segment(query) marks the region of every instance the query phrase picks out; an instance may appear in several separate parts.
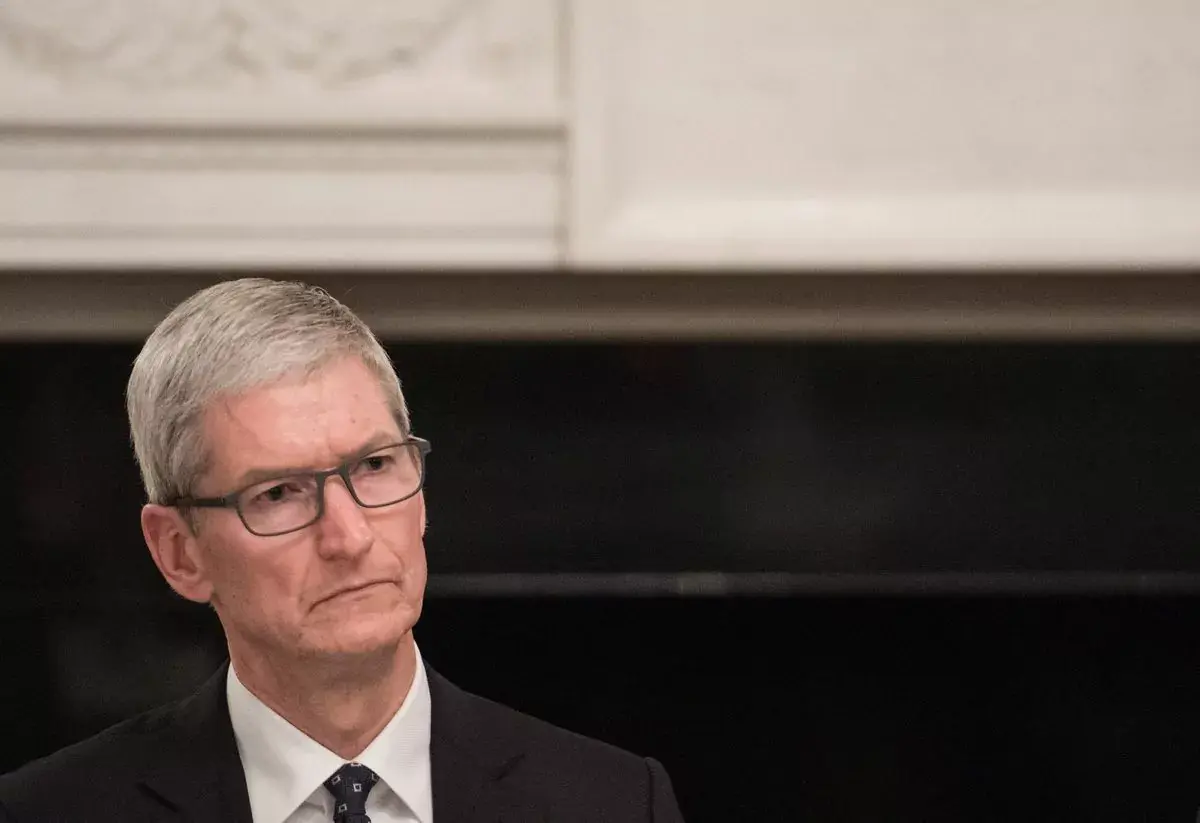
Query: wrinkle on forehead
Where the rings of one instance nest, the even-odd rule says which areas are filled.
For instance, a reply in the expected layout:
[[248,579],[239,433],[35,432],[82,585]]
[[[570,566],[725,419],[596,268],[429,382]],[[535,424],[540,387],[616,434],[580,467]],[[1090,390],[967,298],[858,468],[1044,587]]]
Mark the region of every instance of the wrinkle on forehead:
[[210,474],[227,484],[246,470],[260,465],[312,466],[336,465],[339,456],[356,450],[381,431],[398,431],[397,423],[374,373],[356,358],[336,360],[311,375],[302,373],[234,395],[221,398],[207,410],[204,423],[212,457]]

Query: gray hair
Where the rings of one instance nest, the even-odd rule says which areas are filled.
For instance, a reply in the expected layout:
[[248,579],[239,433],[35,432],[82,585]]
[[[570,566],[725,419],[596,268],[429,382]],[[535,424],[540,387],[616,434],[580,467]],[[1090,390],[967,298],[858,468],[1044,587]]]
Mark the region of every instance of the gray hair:
[[295,373],[311,374],[338,357],[357,356],[375,373],[404,436],[410,432],[408,412],[399,381],[386,351],[363,321],[324,290],[301,283],[255,278],[225,281],[197,292],[173,309],[149,335],[134,364],[127,386],[126,399],[133,446],[149,501],[163,505],[190,494],[208,467],[209,453],[203,432],[203,414],[215,400],[268,384]]

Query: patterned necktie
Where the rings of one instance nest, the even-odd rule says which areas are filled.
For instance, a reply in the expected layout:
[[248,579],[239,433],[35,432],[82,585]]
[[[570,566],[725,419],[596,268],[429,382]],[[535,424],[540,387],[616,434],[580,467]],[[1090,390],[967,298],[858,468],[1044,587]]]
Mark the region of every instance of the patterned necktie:
[[377,775],[365,766],[354,761],[343,766],[323,784],[333,797],[334,801],[333,823],[371,823],[366,813],[366,802],[368,794],[379,779]]

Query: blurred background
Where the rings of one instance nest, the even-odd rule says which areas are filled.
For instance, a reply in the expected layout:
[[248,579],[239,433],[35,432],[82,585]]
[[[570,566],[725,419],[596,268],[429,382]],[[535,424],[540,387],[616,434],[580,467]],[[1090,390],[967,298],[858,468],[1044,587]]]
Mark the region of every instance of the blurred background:
[[11,0],[0,5],[0,423],[3,427],[0,683],[0,772],[194,689],[225,657],[213,616],[171,595],[144,550],[136,516],[143,499],[123,413],[123,386],[142,339],[176,302],[210,282],[247,274],[302,278],[326,287],[375,327],[394,359],[429,457],[429,598],[417,635],[426,659],[463,687],[666,763],[688,821],[1192,821],[1200,808],[1200,485],[1200,7],[1176,0],[1065,0],[968,6],[932,0],[880,4],[826,0],[425,0],[409,3]]

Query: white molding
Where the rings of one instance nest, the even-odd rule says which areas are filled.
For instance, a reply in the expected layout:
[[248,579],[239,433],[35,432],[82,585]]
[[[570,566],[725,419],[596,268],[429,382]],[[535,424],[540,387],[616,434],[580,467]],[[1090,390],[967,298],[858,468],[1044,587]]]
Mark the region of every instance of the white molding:
[[620,209],[591,241],[592,258],[585,247],[578,256],[581,262],[623,267],[641,265],[652,266],[790,268],[795,266],[849,270],[928,270],[933,268],[984,271],[1000,268],[1182,267],[1200,265],[1200,193],[1170,194],[1129,192],[1111,194],[923,197],[750,200],[652,200]]
[[113,268],[132,266],[250,267],[280,265],[308,268],[363,266],[379,268],[412,266],[555,265],[560,259],[561,145],[552,138],[509,141],[475,138],[363,140],[329,137],[240,138],[118,137],[12,141],[0,137],[0,269],[72,267]]
[[351,268],[381,271],[434,268],[439,269],[477,268],[483,266],[507,269],[554,266],[559,263],[558,236],[549,232],[532,232],[525,238],[516,233],[487,238],[482,232],[463,229],[461,234],[436,237],[423,230],[406,237],[391,231],[376,236],[338,237],[328,231],[313,239],[297,231],[288,236],[271,237],[261,234],[240,238],[215,233],[205,238],[174,235],[154,237],[132,233],[121,237],[87,236],[84,232],[42,236],[0,237],[0,270],[55,271],[65,268],[100,270],[171,270],[184,267],[247,272],[282,267],[292,271],[305,272]]
[[461,95],[505,100],[521,97],[555,98],[559,88],[559,0],[407,0],[403,3],[358,1],[350,11],[319,0],[147,0],[8,0],[0,6],[0,98],[55,107],[67,100],[102,100],[137,109],[147,101],[206,97],[215,105],[226,99],[236,106],[255,99],[269,104],[278,94],[331,100],[348,96],[384,108],[395,96],[435,88],[451,103]]
[[168,133],[250,132],[291,131],[312,132],[350,130],[381,133],[437,131],[499,133],[522,132],[557,133],[562,130],[565,116],[561,100],[550,96],[523,96],[468,92],[426,88],[386,96],[347,93],[335,95],[282,93],[240,96],[205,93],[174,94],[168,97],[143,97],[132,103],[128,94],[95,94],[31,98],[11,95],[0,99],[0,123],[9,132],[52,134],[58,131],[92,133],[97,130],[123,132],[134,130]]
[[0,169],[24,171],[53,169],[62,170],[148,170],[152,169],[199,170],[234,168],[300,171],[329,168],[341,170],[438,172],[478,170],[492,172],[558,171],[563,150],[555,133],[514,135],[434,132],[356,133],[344,129],[335,134],[312,131],[261,135],[215,131],[200,133],[141,132],[129,129],[84,134],[74,131],[26,134],[0,131]]
[[935,0],[907,0],[887,6],[860,0],[732,0],[695,10],[684,0],[645,4],[636,0],[576,1],[572,8],[571,178],[568,258],[575,264],[612,270],[639,267],[877,270],[1200,266],[1200,104],[1194,81],[1200,68],[1200,6],[1165,0],[1118,0],[1098,6],[1088,0],[981,6],[958,12]]
[[562,258],[563,123],[559,0],[430,0],[367,4],[350,15],[319,0],[280,4],[270,0],[133,0],[118,4],[69,0],[13,0],[0,5],[0,269],[245,268],[280,266],[307,269],[558,265]]

